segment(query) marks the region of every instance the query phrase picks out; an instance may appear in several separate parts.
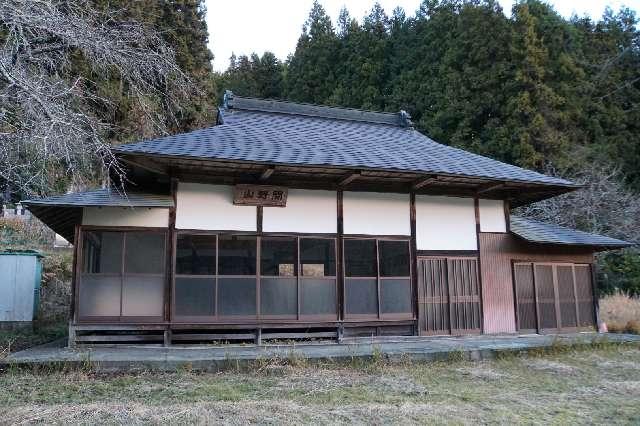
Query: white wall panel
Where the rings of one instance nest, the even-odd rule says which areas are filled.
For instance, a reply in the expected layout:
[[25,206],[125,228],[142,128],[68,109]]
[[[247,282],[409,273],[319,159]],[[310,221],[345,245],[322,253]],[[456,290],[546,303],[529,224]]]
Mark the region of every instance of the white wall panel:
[[286,207],[263,207],[263,232],[269,232],[327,233],[337,233],[337,195],[335,191],[302,190],[298,189],[289,189]]
[[504,208],[504,202],[501,200],[489,200],[479,199],[480,226],[481,232],[506,232],[506,224]]
[[477,250],[477,243],[474,202],[473,198],[458,198],[452,197],[416,195],[416,241],[418,250]]
[[237,206],[233,204],[233,188],[229,186],[214,185],[191,183],[179,183],[177,194],[176,217],[176,229],[224,230],[256,231],[257,225],[257,208],[253,206]]
[[146,208],[139,207],[135,208],[123,207],[85,207],[83,210],[83,217],[82,224],[94,226],[123,226],[146,227],[168,227],[169,208]]
[[410,199],[408,194],[377,193],[361,192],[343,192],[343,223],[345,234],[390,235],[410,235]]

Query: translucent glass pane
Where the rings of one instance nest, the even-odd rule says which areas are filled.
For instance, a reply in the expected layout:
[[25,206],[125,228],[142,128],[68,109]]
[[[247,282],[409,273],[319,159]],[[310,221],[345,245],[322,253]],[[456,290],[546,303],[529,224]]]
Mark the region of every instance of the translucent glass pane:
[[175,284],[175,314],[178,316],[211,316],[215,315],[215,278],[205,277],[207,278],[180,277],[176,277]]
[[382,277],[404,277],[410,275],[409,256],[409,243],[406,241],[399,241],[379,240],[380,273]]
[[335,315],[337,310],[336,307],[336,280],[332,279],[321,279],[305,278],[301,280],[301,315]]
[[165,262],[164,258],[165,246],[165,237],[164,233],[145,232],[127,232],[125,238],[125,273],[163,274],[165,270]]
[[261,315],[297,315],[297,283],[295,278],[261,278],[260,289]]
[[177,238],[176,263],[176,273],[190,275],[216,275],[216,235],[196,235],[180,234]]
[[81,317],[92,316],[120,316],[121,280],[120,276],[104,276],[89,274],[83,274],[81,278],[79,293],[79,314]]
[[302,238],[300,241],[300,257],[301,271],[303,276],[317,277],[328,276],[336,276],[335,249],[335,241],[331,239],[320,239]]
[[143,276],[137,275],[135,276],[125,276],[124,279],[122,299],[122,316],[132,316],[159,317],[163,316],[163,312],[164,290],[165,280],[163,276]]
[[283,237],[265,237],[261,239],[261,275],[266,276],[296,276],[297,262],[296,256],[297,246],[296,239]]
[[237,316],[239,315],[248,316],[256,314],[256,281],[255,277],[239,278],[225,278],[221,277],[218,281],[218,293],[219,301],[218,303],[219,315],[224,316]]
[[345,270],[345,276],[350,277],[372,277],[377,276],[376,267],[377,258],[376,253],[376,244],[375,240],[367,240],[345,239],[344,244]]
[[381,313],[412,313],[411,300],[411,283],[409,279],[383,279],[380,284],[381,286]]
[[257,240],[255,236],[220,236],[218,250],[219,264],[218,266],[220,275],[256,275]]
[[83,232],[83,272],[92,273],[121,273],[122,257],[123,234],[119,232],[106,232],[91,231],[87,232]]
[[345,279],[345,302],[347,314],[370,314],[377,315],[378,313],[377,296],[377,279]]

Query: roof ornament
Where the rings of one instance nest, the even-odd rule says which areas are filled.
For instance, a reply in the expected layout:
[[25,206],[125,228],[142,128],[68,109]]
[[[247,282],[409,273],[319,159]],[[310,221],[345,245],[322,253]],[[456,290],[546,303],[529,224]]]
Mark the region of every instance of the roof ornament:
[[411,121],[411,117],[409,113],[404,110],[400,110],[399,114],[402,126],[413,129],[413,122]]
[[229,90],[226,90],[224,94],[223,101],[223,105],[225,109],[231,109],[233,108],[233,104],[234,96],[233,92]]

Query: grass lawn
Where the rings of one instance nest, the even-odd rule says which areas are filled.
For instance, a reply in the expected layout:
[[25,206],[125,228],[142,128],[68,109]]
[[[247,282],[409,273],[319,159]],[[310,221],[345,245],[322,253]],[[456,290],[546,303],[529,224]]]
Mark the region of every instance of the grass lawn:
[[392,423],[401,424],[432,423],[518,422],[531,423],[640,423],[640,346],[603,345],[599,348],[560,350],[550,354],[514,355],[483,362],[455,361],[433,363],[393,364],[378,361],[349,365],[308,365],[301,359],[294,366],[268,361],[259,364],[250,372],[197,373],[186,370],[174,373],[157,373],[106,375],[83,371],[62,372],[58,371],[36,372],[9,370],[0,375],[0,424],[44,422],[101,423],[186,423],[277,424]]

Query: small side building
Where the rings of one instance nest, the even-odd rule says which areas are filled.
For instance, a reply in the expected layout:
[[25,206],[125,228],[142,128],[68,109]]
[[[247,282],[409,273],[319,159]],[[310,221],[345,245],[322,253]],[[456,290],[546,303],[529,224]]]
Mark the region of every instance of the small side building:
[[593,267],[593,252],[629,246],[623,241],[539,223],[510,215],[512,208],[573,191],[578,185],[437,143],[415,130],[406,112],[395,114],[237,97],[229,93],[214,126],[192,132],[120,146],[116,155],[128,169],[126,189],[110,188],[22,202],[32,213],[75,245],[74,301],[71,322],[72,336],[77,342],[162,340],[166,343],[256,338],[335,337],[350,335],[440,335],[486,333],[552,333],[570,330],[594,330],[598,319]]
[[30,327],[38,311],[40,283],[42,275],[42,269],[41,254],[35,251],[2,251],[0,257],[0,329],[8,329]]

